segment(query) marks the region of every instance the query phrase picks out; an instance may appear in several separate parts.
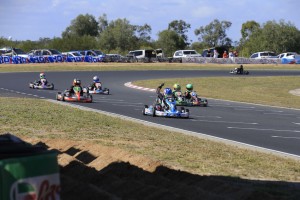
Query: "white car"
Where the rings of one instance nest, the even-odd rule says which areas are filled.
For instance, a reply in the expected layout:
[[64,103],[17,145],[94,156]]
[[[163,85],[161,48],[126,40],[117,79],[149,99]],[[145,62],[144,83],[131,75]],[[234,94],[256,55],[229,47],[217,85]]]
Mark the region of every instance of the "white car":
[[294,59],[297,54],[296,52],[285,52],[287,53],[282,53],[278,55],[278,58],[282,58],[280,59],[285,58]]
[[173,58],[177,58],[192,57],[201,57],[203,56],[196,51],[194,50],[178,50],[174,53]]
[[271,58],[278,58],[274,52],[270,51],[266,51],[262,52],[258,52],[254,53],[249,57],[255,59]]

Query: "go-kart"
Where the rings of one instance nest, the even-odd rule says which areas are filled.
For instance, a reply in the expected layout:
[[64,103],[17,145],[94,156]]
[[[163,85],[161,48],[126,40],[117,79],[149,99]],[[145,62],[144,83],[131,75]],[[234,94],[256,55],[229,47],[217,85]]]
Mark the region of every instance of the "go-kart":
[[142,111],[143,115],[149,115],[154,117],[159,116],[164,117],[183,118],[189,118],[189,109],[184,109],[186,108],[182,107],[179,109],[177,109],[176,104],[176,102],[174,98],[170,98],[165,100],[167,105],[164,106],[163,103],[158,102],[161,100],[156,100],[155,104],[153,105],[147,106],[149,105],[145,105]]
[[89,88],[88,86],[88,93],[93,94],[109,94],[109,89],[105,88],[103,90],[101,84],[97,85],[99,84],[96,84],[96,87],[92,89],[91,85]]
[[54,84],[52,83],[47,83],[46,81],[40,80],[42,81],[38,81],[30,82],[29,84],[29,88],[36,89],[42,89],[53,90],[54,88]]
[[208,101],[207,99],[198,97],[197,93],[194,91],[192,92],[191,93],[191,99],[186,99],[187,103],[187,106],[200,106],[207,107],[208,105]]
[[182,92],[178,91],[179,92],[175,92],[174,96],[175,94],[176,104],[178,106],[187,106],[187,102],[184,96],[183,94],[182,96]]
[[191,97],[192,98],[188,99],[184,96],[183,96],[181,92],[177,92],[175,93],[176,99],[176,105],[179,106],[201,106],[206,107],[208,106],[208,102],[207,99],[198,97],[197,93],[194,91],[190,93]]
[[56,95],[56,100],[61,101],[77,102],[81,102],[90,103],[93,101],[92,95],[91,95],[88,93],[82,93],[81,88],[82,87],[74,87],[73,89],[74,93],[70,93],[70,91],[68,90],[63,91],[65,92],[58,92]]
[[236,68],[232,70],[231,69],[229,73],[231,74],[240,75],[248,75],[249,73],[249,71],[243,70],[243,72],[241,72],[237,69],[239,68]]

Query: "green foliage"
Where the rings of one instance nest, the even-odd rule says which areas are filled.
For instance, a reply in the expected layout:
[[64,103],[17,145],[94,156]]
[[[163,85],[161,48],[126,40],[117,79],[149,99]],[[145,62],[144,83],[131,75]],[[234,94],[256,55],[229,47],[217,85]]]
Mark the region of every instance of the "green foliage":
[[182,20],[175,20],[170,23],[169,22],[168,30],[172,30],[176,32],[183,40],[186,44],[187,45],[189,45],[188,40],[188,36],[186,34],[191,27],[191,25]]
[[221,46],[231,46],[232,41],[231,40],[231,39],[227,37],[226,30],[230,27],[232,23],[228,21],[220,21],[216,19],[209,24],[205,26],[202,26],[195,30],[194,32],[196,36],[199,36],[199,41],[202,42],[206,43],[208,47]]
[[[269,21],[263,24],[260,29],[258,25],[255,25],[255,28],[251,29],[251,34],[248,34],[247,37],[243,38],[244,40],[241,45],[242,45],[243,53],[244,55],[249,56],[253,53],[256,52],[268,50],[269,51],[273,51],[278,54],[284,52],[299,52],[300,46],[300,32],[294,25],[289,22],[287,24],[284,20],[280,20],[278,24],[276,21]],[[242,27],[246,27],[249,22],[246,22],[244,26]]]
[[131,49],[135,49],[138,45],[138,39],[135,35],[135,26],[131,25],[127,19],[118,19],[114,21],[111,21],[106,29],[100,34],[99,39],[99,46],[103,48],[102,49],[108,51],[106,52],[110,52],[116,49],[118,49],[122,52],[127,52]]
[[165,30],[161,32],[160,31],[158,35],[159,37],[157,41],[157,46],[158,46],[162,47],[165,54],[165,56],[169,57],[173,56],[174,51],[178,50],[179,49],[184,49],[186,45],[182,37],[172,30]]
[[87,15],[81,15],[77,16],[73,21],[72,19],[71,25],[67,27],[65,31],[62,34],[63,38],[64,38],[75,35],[80,36],[88,35],[91,36],[97,36],[98,34],[98,23],[93,15],[85,14]]

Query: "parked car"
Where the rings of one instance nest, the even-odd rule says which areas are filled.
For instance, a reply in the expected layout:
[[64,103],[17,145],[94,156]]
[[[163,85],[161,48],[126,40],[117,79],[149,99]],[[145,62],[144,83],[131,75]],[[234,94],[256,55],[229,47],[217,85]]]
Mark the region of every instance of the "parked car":
[[296,52],[285,52],[287,53],[282,53],[278,55],[279,56],[277,57],[282,59],[283,58],[287,58],[294,59],[297,54]]
[[59,51],[55,49],[34,49],[36,50],[32,50],[27,53],[30,56],[62,56],[62,53]]
[[101,62],[105,61],[106,53],[105,55],[102,51],[98,50],[92,50],[98,57],[100,62]]
[[85,56],[83,56],[77,51],[71,51],[67,52],[63,52],[62,54],[67,62],[79,62],[83,61],[84,57]]
[[249,57],[255,59],[271,58],[278,58],[276,54],[274,52],[270,51],[264,51],[262,52],[258,52],[254,53]]
[[157,56],[163,57],[163,53],[161,49],[155,49],[157,50],[151,49],[142,49],[140,50],[129,51],[129,53],[128,54],[133,56],[134,57],[138,59],[141,58],[157,58]]
[[18,48],[5,47],[0,49],[1,54],[0,55],[2,54],[2,56],[17,56],[25,58],[28,58],[28,54],[27,54],[22,50]]
[[178,50],[174,52],[173,58],[177,58],[190,57],[202,57],[201,54],[200,55],[197,51],[193,50]]
[[122,55],[118,54],[106,54],[106,58],[105,58],[107,62],[121,62],[124,58]]

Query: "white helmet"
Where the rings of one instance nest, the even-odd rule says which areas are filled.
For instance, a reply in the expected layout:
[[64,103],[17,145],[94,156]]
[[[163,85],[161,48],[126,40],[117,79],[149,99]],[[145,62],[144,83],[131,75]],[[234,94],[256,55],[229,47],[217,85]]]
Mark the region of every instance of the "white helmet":
[[93,82],[97,83],[97,82],[101,81],[100,80],[98,76],[94,76],[93,78]]

